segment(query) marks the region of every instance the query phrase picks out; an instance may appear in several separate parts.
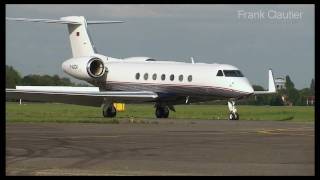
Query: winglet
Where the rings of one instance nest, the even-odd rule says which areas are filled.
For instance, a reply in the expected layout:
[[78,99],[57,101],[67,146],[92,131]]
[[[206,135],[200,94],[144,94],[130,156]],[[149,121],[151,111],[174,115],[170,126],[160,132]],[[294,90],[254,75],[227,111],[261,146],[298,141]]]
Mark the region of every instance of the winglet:
[[269,69],[268,74],[269,72],[268,79],[268,91],[254,91],[254,94],[271,94],[276,93],[276,90],[274,80],[272,69]]

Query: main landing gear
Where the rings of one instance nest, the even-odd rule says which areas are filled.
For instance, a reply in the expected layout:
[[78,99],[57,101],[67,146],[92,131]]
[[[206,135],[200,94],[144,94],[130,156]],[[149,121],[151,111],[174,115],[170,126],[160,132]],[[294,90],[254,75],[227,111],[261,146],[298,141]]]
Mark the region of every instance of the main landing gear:
[[156,104],[155,107],[156,109],[155,114],[157,118],[168,118],[169,114],[169,109],[167,105],[160,104]]
[[112,102],[111,104],[107,105],[108,104],[103,105],[103,116],[106,117],[111,118],[116,116],[116,112],[117,112],[115,107],[114,106]]
[[238,115],[237,110],[235,106],[235,102],[234,100],[230,100],[229,102],[228,100],[228,103],[229,113],[230,111],[228,119],[231,120],[239,120],[239,113]]

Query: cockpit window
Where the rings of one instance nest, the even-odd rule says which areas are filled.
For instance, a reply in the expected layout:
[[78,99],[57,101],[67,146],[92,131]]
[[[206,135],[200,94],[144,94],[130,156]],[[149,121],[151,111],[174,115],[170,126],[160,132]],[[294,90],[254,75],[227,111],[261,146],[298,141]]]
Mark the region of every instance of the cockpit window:
[[221,70],[219,70],[217,74],[217,76],[223,76],[223,74]]
[[223,70],[225,76],[228,77],[244,77],[242,73],[240,72],[242,71],[236,70]]
[[145,61],[157,61],[154,59],[148,58],[150,59],[146,59]]

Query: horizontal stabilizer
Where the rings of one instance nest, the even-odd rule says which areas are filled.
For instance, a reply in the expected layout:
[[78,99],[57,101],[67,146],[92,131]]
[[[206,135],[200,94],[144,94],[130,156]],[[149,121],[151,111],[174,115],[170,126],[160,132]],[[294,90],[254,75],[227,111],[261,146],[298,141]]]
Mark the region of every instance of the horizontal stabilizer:
[[[17,21],[35,22],[51,23],[66,24],[82,24],[82,22],[74,20],[74,21],[71,20],[67,17],[63,17],[59,19],[61,20],[49,19],[39,19],[21,18],[14,18],[6,17],[6,20]],[[86,21],[87,24],[102,24],[119,23],[123,23],[123,21]]]
[[11,18],[7,17],[6,20],[17,21],[35,22],[53,23],[66,24],[82,24],[79,22],[67,20],[62,20],[46,19],[36,19],[20,18]]
[[124,21],[87,21],[87,24],[103,24],[118,23],[124,23]]
[[121,23],[124,21],[88,21],[82,16],[64,16],[66,17],[62,17],[59,19],[40,19],[22,18],[18,18],[6,17],[6,20],[11,21],[29,22],[61,24],[67,25],[69,33],[69,36],[71,47],[73,57],[76,58],[86,56],[91,56],[97,53],[92,42],[88,33],[88,28],[87,30],[88,25],[93,24],[106,24],[117,23]]

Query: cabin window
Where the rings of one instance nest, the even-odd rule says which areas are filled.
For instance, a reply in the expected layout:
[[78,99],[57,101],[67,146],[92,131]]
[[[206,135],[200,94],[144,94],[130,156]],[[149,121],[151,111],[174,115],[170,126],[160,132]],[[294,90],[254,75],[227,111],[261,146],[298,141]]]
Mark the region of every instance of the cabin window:
[[172,73],[170,76],[170,80],[173,81],[174,79],[174,75]]
[[138,81],[140,77],[140,73],[136,73],[135,77]]
[[179,75],[179,81],[183,81],[183,75]]
[[147,80],[148,78],[148,73],[145,73],[144,75],[144,79]]
[[165,80],[166,77],[165,74],[162,74],[161,76],[161,80]]
[[192,80],[192,75],[189,75],[188,77],[188,81],[191,82]]
[[157,74],[155,72],[152,77],[153,80],[156,80],[157,78]]
[[219,70],[217,74],[217,76],[223,76],[223,74],[221,70]]
[[223,70],[225,76],[228,77],[244,77],[240,70]]

